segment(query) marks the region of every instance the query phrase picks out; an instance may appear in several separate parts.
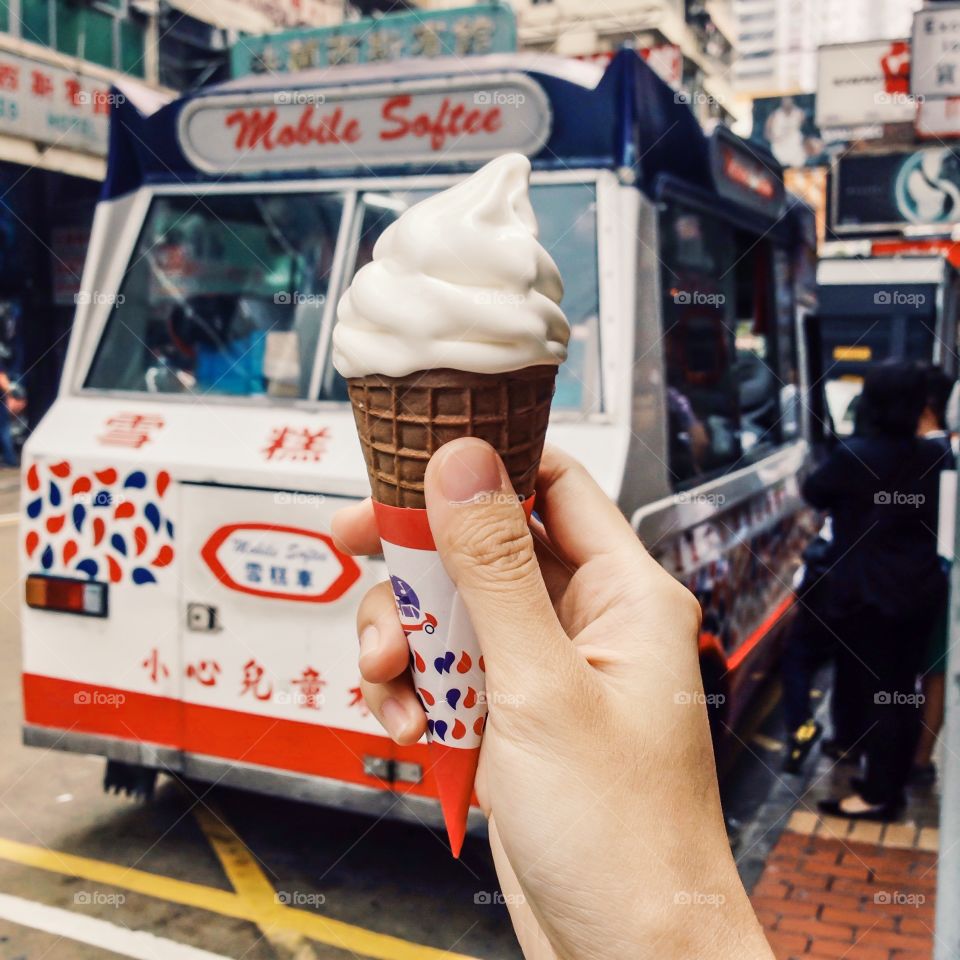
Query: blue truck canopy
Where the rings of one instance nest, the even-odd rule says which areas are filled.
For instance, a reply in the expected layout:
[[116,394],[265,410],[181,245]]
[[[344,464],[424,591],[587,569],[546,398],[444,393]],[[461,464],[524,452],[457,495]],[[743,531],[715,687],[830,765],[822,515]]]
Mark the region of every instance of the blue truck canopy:
[[120,89],[112,100],[111,135],[104,199],[120,196],[144,184],[197,183],[325,176],[390,175],[473,169],[492,156],[512,149],[527,153],[536,169],[610,168],[628,177],[652,199],[679,185],[709,203],[737,209],[755,220],[778,220],[785,208],[782,170],[770,153],[719,126],[707,137],[687,104],[634,51],[622,50],[605,67],[548,55],[502,54],[464,59],[413,60],[241,77],[148,109]]

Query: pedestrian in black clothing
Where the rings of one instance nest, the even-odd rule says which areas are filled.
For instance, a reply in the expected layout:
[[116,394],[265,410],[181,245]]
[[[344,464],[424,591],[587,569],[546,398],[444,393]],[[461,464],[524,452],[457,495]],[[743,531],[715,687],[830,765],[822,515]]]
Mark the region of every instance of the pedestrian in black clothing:
[[[910,783],[920,786],[933,784],[938,773],[931,757],[944,719],[945,699],[945,673],[948,642],[948,604],[946,600],[941,606],[935,625],[928,641],[926,656],[921,666],[921,689],[924,696],[919,734],[914,756]],[[956,445],[948,429],[947,420],[947,409],[956,381],[936,366],[931,365],[925,369],[927,397],[926,405],[918,425],[918,435],[940,442],[948,456],[955,460]],[[941,564],[949,578],[951,549],[941,546]]]
[[[831,739],[822,742],[821,751],[839,762],[858,761],[857,743],[860,738],[859,712],[844,689],[848,679],[845,661],[836,658],[839,641],[836,626],[831,623],[830,578],[835,556],[832,529],[832,518],[828,517],[817,536],[808,545],[803,554],[803,574],[796,590],[796,612],[787,632],[781,668],[784,714],[789,737],[784,768],[786,772],[797,773],[823,728],[812,716],[811,690],[815,674],[826,663],[833,664],[833,691],[830,701]],[[863,436],[865,432],[865,412],[858,396],[855,407],[854,436]]]
[[940,471],[951,466],[943,444],[915,436],[926,398],[924,371],[914,364],[893,363],[877,366],[867,375],[863,392],[863,434],[839,445],[803,485],[803,496],[813,506],[830,512],[833,522],[832,565],[827,575],[829,619],[838,636],[837,669],[844,678],[843,696],[852,698],[851,711],[859,723],[852,733],[866,758],[865,776],[854,781],[855,792],[845,798],[821,802],[823,811],[852,819],[894,819],[902,807],[919,720],[916,678],[925,653],[925,645],[946,592],[946,579],[937,554],[937,514]]

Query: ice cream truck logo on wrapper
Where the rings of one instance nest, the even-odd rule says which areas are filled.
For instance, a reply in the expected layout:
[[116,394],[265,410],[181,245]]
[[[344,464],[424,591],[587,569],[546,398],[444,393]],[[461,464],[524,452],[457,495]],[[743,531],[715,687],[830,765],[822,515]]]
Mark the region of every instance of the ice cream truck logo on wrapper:
[[422,631],[429,635],[434,633],[438,624],[438,620],[433,614],[421,612],[420,601],[411,586],[399,577],[391,576],[390,578],[404,632],[408,635],[413,632]]
[[273,599],[319,603],[329,603],[342,598],[361,576],[360,568],[350,556],[343,554],[326,534],[292,527],[252,523],[240,523],[221,527],[211,535],[201,550],[203,560],[219,582],[230,590]]

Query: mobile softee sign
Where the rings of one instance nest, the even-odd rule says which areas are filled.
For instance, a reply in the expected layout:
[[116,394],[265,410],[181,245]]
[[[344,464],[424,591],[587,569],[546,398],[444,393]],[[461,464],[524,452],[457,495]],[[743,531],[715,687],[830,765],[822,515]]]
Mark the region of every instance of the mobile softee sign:
[[485,76],[482,87],[474,80],[459,83],[428,80],[397,85],[302,89],[266,93],[200,98],[189,103],[180,115],[178,133],[184,154],[197,168],[210,173],[243,173],[269,170],[322,169],[420,164],[438,160],[481,162],[511,150],[533,155],[545,145],[551,130],[550,104],[539,86],[522,73]]

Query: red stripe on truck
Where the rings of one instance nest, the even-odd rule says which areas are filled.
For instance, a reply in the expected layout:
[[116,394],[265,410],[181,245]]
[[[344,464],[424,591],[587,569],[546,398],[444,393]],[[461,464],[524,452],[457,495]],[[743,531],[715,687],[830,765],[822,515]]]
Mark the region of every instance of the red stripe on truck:
[[[383,736],[184,702],[160,696],[32,674],[23,674],[24,713],[26,723],[73,733],[85,733],[166,746],[192,753],[342,781],[374,788],[434,797],[438,794],[430,770],[431,760],[425,743],[401,748]],[[363,773],[363,755],[420,763],[424,771],[424,781],[419,784],[389,784]]]

